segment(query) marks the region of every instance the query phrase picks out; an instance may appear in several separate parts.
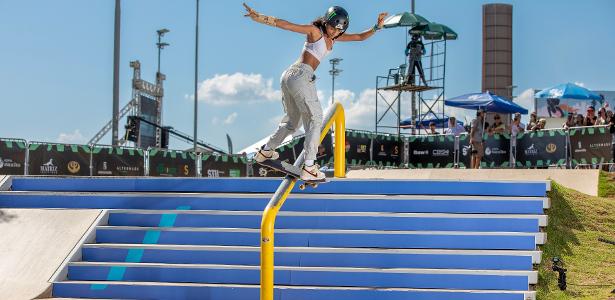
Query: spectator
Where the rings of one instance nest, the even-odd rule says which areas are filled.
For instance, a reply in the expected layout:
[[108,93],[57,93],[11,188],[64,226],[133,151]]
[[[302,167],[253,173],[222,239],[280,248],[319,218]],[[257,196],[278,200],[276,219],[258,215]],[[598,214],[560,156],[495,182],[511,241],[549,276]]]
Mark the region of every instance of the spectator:
[[471,168],[477,169],[480,168],[481,161],[484,152],[483,143],[484,128],[482,124],[484,121],[484,112],[481,108],[477,112],[477,118],[473,120],[470,132],[471,156]]
[[525,126],[522,122],[521,124],[521,114],[519,113],[515,113],[513,119],[513,121],[511,125],[511,136],[513,136],[513,137],[518,135],[518,133],[523,133],[525,130]]
[[607,123],[610,123],[610,121],[613,117],[613,111],[609,110],[607,112]]
[[542,118],[538,121],[538,122],[532,129],[532,131],[537,131],[545,129],[546,125],[546,119]]
[[536,112],[532,112],[530,116],[530,119],[526,128],[526,130],[530,131],[537,123],[537,114]]
[[608,125],[609,125],[609,132],[611,133],[612,137],[612,154],[614,155],[613,157],[615,158],[615,118],[611,118]]
[[505,124],[501,121],[501,117],[499,114],[495,114],[494,117],[494,123],[491,127],[490,134],[503,134],[506,130]]
[[576,117],[575,125],[576,127],[580,127],[585,126],[584,120],[584,116],[581,114],[577,114]]
[[574,118],[574,114],[570,113],[568,113],[567,119],[566,121],[562,126],[564,130],[568,130],[571,127],[575,127],[576,123]]
[[445,134],[449,135],[453,135],[458,136],[461,134],[466,132],[465,128],[461,125],[456,122],[456,118],[454,117],[450,117],[449,120],[448,128],[445,130]]
[[597,123],[594,125],[606,125],[608,124],[606,108],[602,107],[602,109],[601,107],[598,114]]
[[429,125],[429,129],[428,134],[430,134],[435,135],[439,133],[436,130],[436,124],[434,122],[430,122]]
[[585,126],[592,126],[597,125],[597,122],[598,118],[595,114],[595,110],[594,106],[589,106],[587,110],[587,114],[585,117],[584,122]]

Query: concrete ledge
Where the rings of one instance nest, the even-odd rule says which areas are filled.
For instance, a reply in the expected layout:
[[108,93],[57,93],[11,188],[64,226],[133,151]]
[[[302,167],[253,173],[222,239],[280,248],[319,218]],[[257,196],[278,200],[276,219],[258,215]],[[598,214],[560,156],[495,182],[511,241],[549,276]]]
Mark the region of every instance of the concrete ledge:
[[[564,186],[592,196],[597,196],[598,190],[599,170],[578,170],[556,169],[480,169],[476,170],[468,169],[393,169],[389,170],[353,170],[348,172],[347,177],[361,179],[428,179],[451,180],[518,181],[538,181],[553,180]],[[550,183],[546,186],[550,191]]]

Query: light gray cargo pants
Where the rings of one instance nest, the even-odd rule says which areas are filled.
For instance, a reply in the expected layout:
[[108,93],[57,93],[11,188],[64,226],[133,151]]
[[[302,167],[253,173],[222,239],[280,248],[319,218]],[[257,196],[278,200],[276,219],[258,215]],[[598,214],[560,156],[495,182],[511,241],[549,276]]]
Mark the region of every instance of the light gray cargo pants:
[[278,147],[288,135],[293,134],[299,127],[300,122],[303,120],[303,124],[305,132],[304,151],[305,149],[305,160],[316,160],[317,151],[320,143],[320,131],[323,123],[322,108],[317,96],[314,73],[310,65],[299,63],[295,63],[288,68],[282,75],[281,80],[281,87],[284,109],[286,114],[280,123],[278,129],[271,137],[267,144],[270,149],[274,149]]

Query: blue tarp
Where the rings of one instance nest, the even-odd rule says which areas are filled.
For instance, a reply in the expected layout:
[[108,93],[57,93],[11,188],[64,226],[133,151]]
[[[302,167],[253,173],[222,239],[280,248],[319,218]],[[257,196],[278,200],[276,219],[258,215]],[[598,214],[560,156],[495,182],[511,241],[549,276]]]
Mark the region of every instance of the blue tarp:
[[601,96],[599,94],[592,92],[585,88],[575,84],[569,83],[565,83],[548,88],[541,91],[536,94],[534,98],[549,98],[566,99],[589,100],[601,100]]
[[[449,117],[444,115],[444,118],[437,118],[432,115],[434,114],[425,114],[421,115],[415,123],[415,126],[420,127],[420,125],[427,128],[431,122],[435,123],[437,128],[448,128]],[[412,126],[412,119],[408,118],[400,121],[400,126],[404,127],[405,126]],[[463,125],[463,122],[457,120],[457,124]]]
[[482,109],[488,112],[493,112],[507,114],[519,113],[523,114],[527,114],[528,110],[518,105],[507,99],[491,93],[489,91],[484,93],[477,93],[467,94],[445,100],[445,105],[453,107],[475,110]]

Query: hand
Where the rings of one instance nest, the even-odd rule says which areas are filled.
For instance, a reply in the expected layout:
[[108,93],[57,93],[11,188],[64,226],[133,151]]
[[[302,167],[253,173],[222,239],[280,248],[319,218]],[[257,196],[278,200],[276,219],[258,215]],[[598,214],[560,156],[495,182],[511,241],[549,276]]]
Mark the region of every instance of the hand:
[[251,8],[245,3],[243,3],[243,5],[245,8],[247,12],[244,16],[245,17],[251,17],[253,20],[257,15],[256,11]]
[[388,13],[385,12],[378,14],[377,26],[380,30],[383,26],[385,18],[388,16]]

